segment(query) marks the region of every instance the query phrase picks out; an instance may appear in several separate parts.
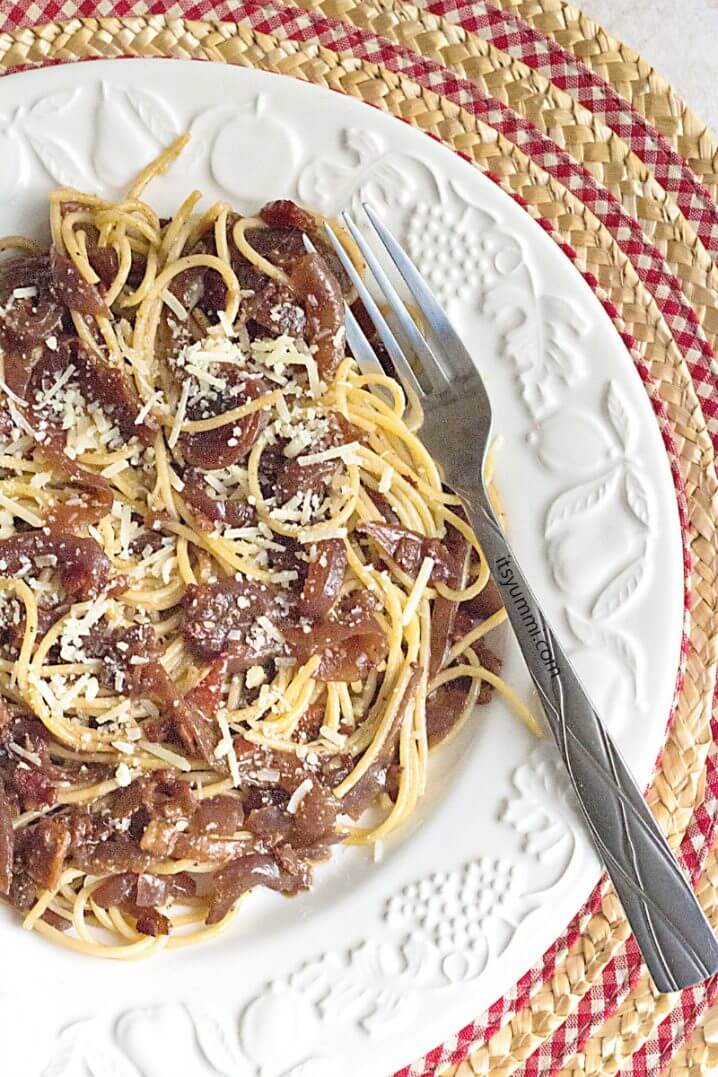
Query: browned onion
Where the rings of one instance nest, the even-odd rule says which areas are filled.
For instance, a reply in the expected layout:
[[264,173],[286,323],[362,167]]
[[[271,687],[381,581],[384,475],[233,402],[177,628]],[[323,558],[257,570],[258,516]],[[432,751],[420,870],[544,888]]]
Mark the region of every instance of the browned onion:
[[343,541],[337,537],[317,542],[308,569],[298,606],[298,613],[313,620],[318,620],[329,612],[339,595],[344,578],[347,562],[346,548]]

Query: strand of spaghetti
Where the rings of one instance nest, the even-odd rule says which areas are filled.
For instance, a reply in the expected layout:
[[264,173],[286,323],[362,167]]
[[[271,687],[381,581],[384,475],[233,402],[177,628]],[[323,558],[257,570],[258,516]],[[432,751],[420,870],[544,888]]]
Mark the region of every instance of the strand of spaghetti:
[[409,663],[405,663],[404,668],[393,688],[390,699],[384,711],[383,716],[372,741],[370,749],[363,754],[351,772],[333,791],[336,797],[340,799],[355,786],[361,777],[365,774],[380,751],[388,735],[412,675],[412,668]]
[[183,201],[164,232],[160,245],[159,253],[162,267],[176,259],[182,247],[177,250],[175,248],[178,238],[187,228],[189,220],[194,208],[201,199],[202,195],[200,191],[194,190]]
[[37,255],[43,253],[41,246],[33,240],[20,235],[9,235],[0,239],[0,253],[9,250],[18,250],[33,255]]
[[197,433],[215,429],[229,425],[258,411],[266,410],[274,406],[282,394],[279,389],[249,401],[242,405],[217,415],[204,419],[183,422],[180,429],[185,433]]
[[234,322],[239,311],[240,291],[236,275],[230,265],[214,255],[206,254],[192,254],[186,255],[164,268],[156,277],[137,314],[133,338],[134,346],[141,355],[152,354],[153,350],[151,345],[154,341],[162,300],[162,294],[175,277],[186,270],[199,267],[215,269],[221,275],[226,287],[225,316],[230,322]]
[[158,256],[155,247],[150,247],[146,259],[143,277],[136,289],[125,296],[120,301],[120,307],[124,308],[128,308],[139,305],[150,292],[153,288],[157,276],[158,262]]
[[529,709],[518,696],[502,678],[483,666],[461,665],[451,667],[439,673],[428,686],[430,692],[450,681],[462,677],[477,677],[489,683],[504,696],[524,723],[535,736],[539,737],[543,735],[541,726]]
[[184,133],[177,138],[165,150],[142,170],[131,186],[128,192],[128,200],[139,199],[144,189],[154,177],[165,173],[180,154],[190,140],[190,134]]
[[232,234],[234,242],[240,252],[247,260],[268,277],[285,286],[289,286],[290,282],[289,278],[285,271],[268,260],[252,247],[246,236],[247,229],[254,229],[261,230],[266,229],[267,225],[260,217],[247,217],[239,220],[235,223]]
[[69,869],[63,872],[56,887],[52,889],[47,889],[43,891],[23,921],[23,927],[27,930],[32,930],[43,915],[58,892],[60,887],[77,878],[82,876],[82,872],[76,869]]
[[476,627],[452,645],[445,659],[445,665],[449,665],[459,657],[475,643],[501,624],[507,620],[506,610],[502,607]]

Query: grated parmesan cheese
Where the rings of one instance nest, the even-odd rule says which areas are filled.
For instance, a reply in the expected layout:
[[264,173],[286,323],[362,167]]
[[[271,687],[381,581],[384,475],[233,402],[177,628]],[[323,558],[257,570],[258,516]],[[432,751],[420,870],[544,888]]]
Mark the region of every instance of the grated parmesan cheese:
[[434,559],[430,557],[424,557],[422,563],[413,585],[402,614],[402,624],[405,628],[411,621],[416,614],[419,603],[428,585],[434,565]]
[[292,794],[287,804],[286,810],[290,814],[295,814],[300,804],[313,787],[312,779],[306,777]]
[[190,381],[184,381],[182,387],[177,409],[167,441],[168,445],[171,449],[175,447],[180,435],[182,425],[184,421],[190,390]]
[[333,447],[317,452],[304,455],[298,459],[299,466],[306,466],[336,459],[341,459],[346,463],[357,463],[358,461],[354,451],[359,448],[358,442],[349,442],[349,443]]
[[395,473],[394,469],[388,465],[383,470],[378,486],[378,491],[383,494],[386,494],[390,491]]
[[118,766],[115,772],[115,780],[120,788],[128,787],[132,782],[133,778],[133,774],[127,763],[121,762]]
[[161,294],[161,299],[180,321],[185,321],[188,316],[188,312],[179,300],[169,289],[165,289]]
[[343,747],[347,740],[347,736],[336,731],[325,725],[321,725],[319,732],[322,737],[338,747]]
[[238,762],[231,733],[226,715],[224,712],[218,712],[217,717],[218,724],[222,733],[222,739],[218,748],[221,746],[224,750],[222,754],[226,756],[232,781],[234,787],[239,787],[241,779]]

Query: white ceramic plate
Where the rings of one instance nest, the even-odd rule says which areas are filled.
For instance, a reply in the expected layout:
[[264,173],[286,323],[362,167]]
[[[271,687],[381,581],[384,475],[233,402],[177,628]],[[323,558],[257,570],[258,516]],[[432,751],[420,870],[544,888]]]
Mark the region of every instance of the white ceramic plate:
[[[338,94],[254,70],[176,61],[113,61],[51,68],[0,81],[0,232],[46,233],[46,192],[62,183],[117,197],[136,171],[176,134],[189,128],[193,142],[169,175],[153,184],[148,197],[166,214],[194,187],[249,211],[268,199],[290,195],[327,214],[370,199],[385,215],[444,300],[483,369],[503,437],[496,473],[517,554],[641,782],[647,781],[664,735],[678,664],[682,617],[682,566],[679,523],[669,467],[648,398],[615,329],[579,273],[526,213],[478,171],[410,127]],[[251,898],[230,932],[212,945],[127,965],[73,956],[27,933],[6,910],[0,917],[0,949],[8,976],[0,998],[1,1069],[14,1077],[147,1077],[225,1075],[233,1077],[383,1077],[446,1038],[506,991],[564,929],[599,878],[599,865],[571,811],[560,764],[551,745],[534,741],[498,700],[432,761],[431,788],[412,825],[387,847],[381,864],[362,852],[341,851],[310,895],[289,901],[264,892]],[[511,641],[507,640],[506,678],[528,695],[528,680]]]

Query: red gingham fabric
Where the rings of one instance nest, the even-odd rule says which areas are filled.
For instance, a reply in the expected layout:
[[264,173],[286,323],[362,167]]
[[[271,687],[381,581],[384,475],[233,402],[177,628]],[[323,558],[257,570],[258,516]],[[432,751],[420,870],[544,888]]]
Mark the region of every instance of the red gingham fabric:
[[[714,445],[718,451],[718,399],[715,358],[692,307],[660,253],[611,192],[602,187],[586,169],[540,130],[459,74],[369,30],[276,0],[270,2],[219,0],[137,2],[133,0],[82,0],[80,4],[50,0],[15,3],[0,0],[0,32],[78,17],[122,17],[134,15],[245,22],[260,32],[322,48],[377,64],[447,98],[502,135],[580,201],[611,234],[655,302],[694,379]],[[417,0],[429,12],[476,34],[571,94],[602,125],[615,133],[650,168],[658,183],[671,196],[712,259],[718,255],[718,208],[705,188],[670,143],[611,86],[550,38],[509,12],[504,12],[485,0]],[[574,1012],[525,1062],[518,1072],[527,1077],[548,1077],[564,1066],[618,1007],[641,973],[640,956],[632,937],[616,954]],[[394,1077],[430,1077],[440,1065],[461,1061],[473,1046],[492,1037],[552,975],[601,901],[601,885],[565,931],[504,997],[445,1043],[397,1073]],[[622,1071],[629,1077],[655,1077],[669,1062],[718,993],[718,977],[705,985],[682,992],[678,1003]],[[713,842],[718,809],[718,712],[715,708],[703,801],[696,807],[680,849],[681,859],[694,880],[699,875]],[[615,308],[604,300],[604,306],[618,328],[649,393],[670,460],[685,540],[688,512],[667,417]],[[556,235],[550,222],[538,221],[542,225],[600,295],[597,282],[581,268],[576,256]],[[684,629],[679,689],[689,641]],[[690,557],[684,540],[685,581],[689,581]],[[690,598],[686,583],[686,619]],[[495,179],[511,195],[509,186]]]

